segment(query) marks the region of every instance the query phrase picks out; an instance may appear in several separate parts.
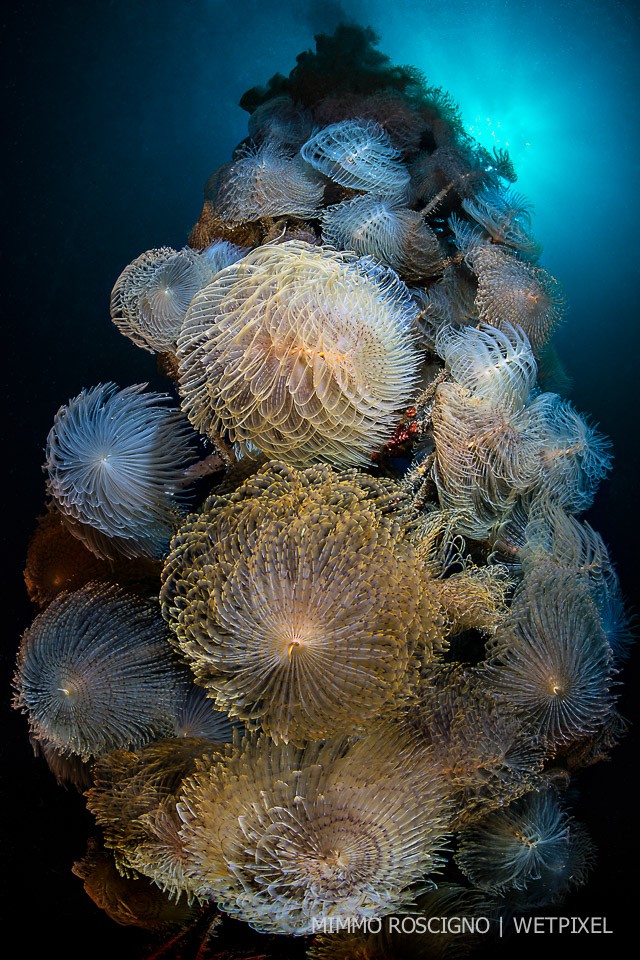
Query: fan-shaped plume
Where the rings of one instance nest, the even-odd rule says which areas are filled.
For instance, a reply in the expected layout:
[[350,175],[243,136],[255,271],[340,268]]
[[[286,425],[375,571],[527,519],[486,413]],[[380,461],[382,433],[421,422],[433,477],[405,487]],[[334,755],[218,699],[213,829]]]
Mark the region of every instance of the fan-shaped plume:
[[199,738],[161,738],[134,750],[115,750],[102,757],[95,763],[93,785],[87,792],[87,805],[103,832],[107,846],[116,852],[116,862],[124,869],[128,868],[129,855],[136,845],[147,837],[147,828],[143,820],[145,815],[159,808],[162,802],[177,795],[184,779],[196,770],[196,761],[206,756],[210,763],[218,762],[225,753],[225,747]]
[[27,713],[32,734],[38,739],[45,738],[60,749],[88,758],[119,748],[142,743],[170,729],[175,693],[183,675],[172,657],[165,626],[154,602],[144,600],[113,585],[91,583],[77,591],[62,594],[37,616],[22,638],[14,681],[17,693],[13,704]]
[[420,309],[419,320],[421,332],[426,340],[431,351],[436,352],[436,344],[441,328],[449,326],[453,327],[479,324],[479,319],[475,306],[476,285],[470,272],[461,264],[449,261],[445,267],[441,278],[427,288],[415,288],[411,291]]
[[215,698],[216,706],[284,740],[317,739],[366,725],[391,698],[406,696],[410,690],[412,657],[429,658],[432,646],[441,642],[442,613],[418,567],[414,551],[403,532],[403,518],[391,505],[403,499],[397,486],[391,481],[366,477],[351,471],[336,475],[328,466],[299,470],[271,462],[229,496],[213,496],[186,522],[175,537],[163,573],[162,608],[198,680]]
[[478,566],[468,562],[463,570],[432,584],[433,590],[444,610],[448,621],[447,637],[469,630],[476,630],[483,634],[492,635],[503,621],[507,613],[506,599],[512,583],[506,574],[504,568],[497,566]]
[[475,245],[466,256],[478,278],[478,288],[475,303],[481,319],[501,329],[509,329],[514,325],[522,328],[536,352],[543,348],[562,319],[565,306],[564,298],[559,282],[542,268],[521,261],[511,254],[493,245]]
[[[497,910],[496,902],[483,892],[452,883],[439,883],[436,888],[419,897],[410,915],[391,918],[376,932],[363,930],[358,933],[343,932],[316,937],[306,955],[311,960],[425,960],[457,960],[468,955],[482,940],[485,929],[485,920],[492,919]],[[473,922],[475,918],[481,918],[477,931]]]
[[224,747],[201,739],[184,738],[155,741],[136,751],[119,750],[102,757],[94,767],[94,785],[86,792],[88,808],[103,832],[106,846],[112,850],[118,871],[126,875],[143,874],[156,882],[161,889],[177,899],[183,892],[190,903],[195,895],[195,887],[186,874],[186,861],[179,835],[179,821],[176,811],[176,800],[184,779],[196,770],[198,762],[205,760],[210,765],[220,761],[224,754]]
[[575,822],[562,805],[556,792],[549,789],[525,795],[508,807],[491,813],[485,819],[460,833],[459,848],[455,858],[458,865],[475,886],[489,892],[501,892],[514,888],[518,890],[538,886],[544,889],[544,902],[550,902],[568,889],[583,884],[593,861],[593,846],[580,825]]
[[588,523],[580,521],[547,493],[543,492],[530,503],[526,525],[524,529],[525,541],[524,558],[525,566],[530,568],[542,562],[582,574],[596,585],[602,583],[612,568],[607,548],[602,538]]
[[312,218],[318,215],[323,198],[324,186],[320,179],[297,157],[291,158],[280,144],[268,141],[259,146],[251,145],[242,149],[238,158],[223,169],[215,190],[210,188],[208,192],[215,212],[222,220],[230,224],[237,224],[269,217],[283,217]]
[[528,573],[513,600],[510,616],[495,638],[495,655],[487,670],[490,683],[500,698],[511,705],[551,746],[557,748],[566,743],[594,733],[606,723],[613,705],[611,652],[602,629],[597,610],[584,579],[578,575],[541,564]]
[[531,204],[521,195],[509,190],[489,186],[472,198],[463,199],[462,205],[466,212],[487,231],[495,244],[501,244],[530,259],[537,259],[541,251],[540,245],[531,235]]
[[213,276],[225,267],[236,262],[249,252],[248,248],[242,247],[224,240],[216,240],[211,243],[200,252],[200,256],[207,261],[211,269]]
[[113,288],[110,301],[111,318],[120,331],[137,345],[150,352],[175,351],[176,340],[187,309],[194,295],[211,280],[217,269],[210,259],[187,247],[177,251],[169,246],[145,251],[124,269]]
[[300,152],[303,159],[315,169],[337,184],[351,189],[364,191],[380,197],[395,197],[400,199],[406,196],[410,175],[401,160],[401,155],[382,126],[374,121],[356,120],[345,120],[325,127],[319,131],[302,146]]
[[448,219],[448,224],[452,234],[452,238],[453,242],[457,248],[464,256],[468,262],[472,262],[473,255],[479,246],[486,246],[491,242],[490,239],[479,225],[461,218],[454,212]]
[[444,265],[442,251],[435,233],[424,221],[420,213],[401,206],[393,201],[366,194],[332,206],[324,211],[321,222],[324,241],[339,249],[353,250],[358,256],[370,255],[395,270],[406,280],[435,276],[441,273]]
[[436,350],[444,359],[454,379],[478,399],[502,405],[507,410],[515,411],[524,407],[536,383],[537,364],[528,339],[519,329],[509,326],[501,331],[486,323],[476,327],[457,328],[444,326],[440,329],[436,342]]
[[[24,582],[39,613],[20,641],[12,705],[27,715],[30,743],[46,777],[81,793],[105,846],[74,866],[90,897],[117,923],[138,925],[138,945],[158,960],[308,956],[310,960],[458,960],[479,945],[467,925],[498,934],[498,922],[547,906],[587,877],[594,847],[559,799],[588,766],[608,757],[628,727],[617,708],[618,678],[635,628],[605,541],[579,514],[590,507],[612,461],[609,441],[571,405],[553,337],[565,309],[560,284],[540,265],[529,203],[510,188],[517,175],[506,149],[487,150],[472,138],[451,95],[377,51],[373,30],[343,23],[299,55],[289,75],[277,74],[239,100],[250,118],[242,140],[207,179],[201,211],[184,249],[149,249],[123,269],[111,292],[111,317],[169,383],[167,395],[107,382],[84,390],[59,409],[46,442],[46,511],[29,546]],[[615,243],[616,210],[612,210],[600,243]],[[461,871],[467,889],[438,882]]]
[[580,521],[569,513],[558,503],[544,494],[535,499],[531,506],[525,531],[525,546],[523,550],[525,569],[541,562],[581,574],[585,579],[599,614],[602,629],[615,657],[622,659],[626,657],[634,640],[633,619],[627,611],[620,587],[619,578],[603,539],[588,523]]
[[383,916],[406,905],[415,893],[409,888],[439,867],[446,826],[445,807],[434,776],[428,768],[413,769],[408,761],[384,749],[379,754],[376,743],[352,756],[344,739],[313,743],[300,750],[262,738],[246,740],[224,763],[203,769],[185,781],[178,809],[183,822],[182,837],[191,865],[191,875],[199,881],[201,895],[213,898],[224,911],[264,932],[310,934],[314,918]]
[[490,566],[480,566],[473,562],[468,554],[465,541],[457,530],[455,514],[441,509],[434,509],[423,515],[412,533],[412,538],[418,557],[429,576],[431,586],[444,610],[447,621],[447,634],[451,636],[471,629],[491,635],[507,614],[507,595],[513,585],[506,566],[495,562]]
[[539,454],[544,486],[548,496],[573,513],[582,512],[591,506],[598,486],[611,468],[610,441],[568,402],[557,395],[545,393],[538,396],[532,403],[529,410],[531,418],[537,420],[544,440]]
[[444,382],[438,385],[432,413],[433,434],[435,443],[435,458],[433,473],[441,506],[456,515],[456,526],[460,533],[481,540],[489,537],[494,527],[511,508],[519,496],[535,485],[540,473],[538,457],[539,437],[531,428],[525,410],[516,413],[473,396],[457,384]]
[[[548,489],[542,472],[538,484],[527,494],[516,501],[513,508],[502,520],[492,535],[494,550],[492,561],[506,563],[513,567],[515,573],[521,570],[529,570],[541,563],[550,567],[554,565],[585,577],[594,595],[616,576],[606,545],[601,537],[588,523],[577,520],[558,499],[558,490]],[[544,446],[544,436],[540,448]]]
[[47,439],[45,470],[48,475],[47,489],[72,533],[99,557],[161,557],[184,512],[184,471],[196,458],[195,436],[180,411],[167,405],[168,395],[144,392],[144,385],[131,386],[121,390],[112,382],[85,390],[58,410]]
[[435,664],[429,675],[418,688],[416,701],[395,712],[373,729],[368,736],[382,740],[384,732],[395,731],[394,740],[413,756],[417,766],[427,765],[443,779],[450,797],[450,813],[454,830],[473,822],[487,812],[508,802],[539,785],[545,756],[544,745],[510,707],[496,699],[494,691],[486,682],[482,669],[455,664]]
[[[436,335],[436,347],[457,383],[438,383],[432,415],[436,452],[434,475],[442,507],[459,515],[459,531],[478,539],[492,539],[500,555],[499,539],[509,555],[510,549],[504,539],[509,518],[520,497],[543,494],[558,504],[576,512],[587,508],[610,464],[608,442],[566,401],[554,394],[534,394],[536,363],[526,335],[510,326],[504,332],[489,326],[456,328],[442,324]],[[512,544],[518,551],[524,547],[521,530],[519,544]]]
[[500,518],[491,532],[489,539],[492,549],[488,557],[489,564],[497,563],[506,567],[514,578],[519,578],[522,573],[523,562],[528,551],[526,540],[526,528],[528,523],[532,500],[535,499],[535,494],[529,493],[516,497],[505,514]]
[[197,889],[189,873],[190,863],[180,835],[182,823],[178,814],[175,797],[168,797],[160,802],[159,806],[142,816],[139,820],[147,835],[133,846],[128,855],[128,866],[136,873],[148,877],[166,894],[177,901],[184,897],[189,904],[199,900]]
[[419,557],[424,568],[431,580],[446,577],[462,568],[465,562],[466,542],[456,529],[455,515],[437,507],[429,505],[412,530],[411,538],[417,549]]
[[208,698],[204,689],[190,682],[185,682],[177,695],[174,710],[175,717],[173,735],[177,737],[198,738],[219,742],[231,741],[233,732],[233,726],[226,714],[215,709],[212,700]]
[[416,320],[418,310],[398,276],[372,260],[292,241],[277,245],[260,247],[222,272],[192,302],[179,341],[181,405],[196,428],[215,438],[221,430],[246,448],[301,465],[320,459],[342,465],[365,463],[374,449],[390,438],[400,410],[414,387],[419,360]]

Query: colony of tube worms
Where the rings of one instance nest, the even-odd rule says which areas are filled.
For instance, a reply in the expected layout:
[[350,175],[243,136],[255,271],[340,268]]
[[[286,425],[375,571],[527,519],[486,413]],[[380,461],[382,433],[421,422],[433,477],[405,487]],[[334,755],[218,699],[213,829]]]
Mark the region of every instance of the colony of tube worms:
[[580,769],[608,754],[625,727],[616,709],[616,679],[632,636],[615,569],[602,538],[582,519],[612,463],[607,438],[553,386],[563,381],[551,338],[565,310],[560,284],[541,264],[528,203],[511,188],[517,174],[506,152],[489,153],[466,134],[454,101],[412,69],[392,66],[370,30],[344,25],[299,57],[295,70],[245,94],[241,103],[250,115],[247,138],[208,180],[202,212],[185,247],[145,250],[116,277],[110,304],[113,324],[138,347],[157,354],[168,392],[155,395],[139,385],[97,384],[59,408],[46,443],[47,507],[29,550],[25,579],[38,613],[21,640],[15,676],[15,706],[28,716],[30,737],[58,780],[82,790],[97,828],[87,855],[72,868],[94,900],[118,923],[137,925],[160,936],[207,923],[198,956],[214,956],[230,917],[258,933],[286,935],[316,957],[453,956],[475,939],[365,932],[312,937],[321,922],[393,916],[491,915],[555,902],[589,877],[594,846],[572,813],[566,786],[580,783]]

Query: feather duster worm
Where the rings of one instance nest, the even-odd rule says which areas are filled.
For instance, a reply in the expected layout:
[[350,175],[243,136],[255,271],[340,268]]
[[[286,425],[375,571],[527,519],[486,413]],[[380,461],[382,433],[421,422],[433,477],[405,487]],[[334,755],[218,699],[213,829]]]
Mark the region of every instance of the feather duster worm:
[[[162,354],[160,370],[178,382],[183,414],[205,437],[198,438],[165,397],[107,384],[83,392],[59,412],[46,449],[50,506],[70,536],[63,541],[49,523],[30,553],[26,582],[36,603],[49,604],[24,637],[18,659],[16,704],[28,713],[33,738],[58,778],[82,788],[95,776],[87,800],[114,855],[107,863],[79,865],[89,893],[119,922],[155,926],[214,897],[229,914],[265,932],[307,934],[319,919],[445,916],[460,902],[472,914],[485,895],[434,892],[430,904],[418,898],[442,864],[446,835],[457,835],[461,870],[512,908],[527,909],[558,896],[590,867],[591,847],[547,787],[606,755],[625,727],[614,707],[614,678],[631,636],[616,574],[601,537],[574,517],[590,505],[611,461],[608,441],[564,399],[542,390],[555,379],[551,338],[564,310],[560,286],[540,265],[527,202],[507,188],[516,175],[506,151],[487,152],[470,140],[451,97],[375,51],[372,31],[344,25],[299,57],[292,72],[244,95],[250,135],[210,177],[188,250],[149,250],[123,271],[112,292],[112,319],[137,345]],[[376,941],[366,937],[315,944],[322,957],[454,956],[461,940],[418,938]],[[194,452],[211,441],[221,481],[215,490]],[[86,578],[125,581],[138,595],[104,584],[59,594],[61,586],[81,586]],[[64,545],[73,536],[101,559],[78,572],[84,553]],[[170,629],[158,624],[157,572],[163,562],[161,607]],[[193,477],[194,512],[186,520],[183,490]],[[144,892],[136,902],[115,864]],[[191,935],[177,934],[181,954]]]
[[556,900],[571,887],[584,883],[593,861],[593,846],[581,825],[576,823],[563,806],[556,792],[550,789],[526,795],[506,808],[495,811],[477,824],[461,832],[458,851],[455,858],[458,865],[475,886],[488,892],[499,892],[514,888],[518,890],[538,887],[546,892],[545,902]]
[[175,903],[146,877],[125,877],[119,873],[109,852],[100,848],[96,841],[92,841],[85,856],[73,864],[72,873],[83,881],[85,891],[92,901],[116,923],[126,926],[134,926],[153,932],[162,932],[176,928],[184,928],[197,921],[197,906],[191,906],[184,898]]
[[257,144],[267,141],[278,145],[282,148],[297,151],[313,132],[313,119],[312,114],[289,96],[283,95],[273,97],[256,108],[249,117],[248,130],[251,139]]
[[119,748],[143,743],[170,729],[177,689],[183,681],[183,674],[171,654],[165,626],[155,604],[127,592],[120,587],[94,582],[74,592],[60,594],[37,618],[21,639],[14,682],[17,691],[14,705],[27,713],[33,737],[46,739],[57,747],[86,759]]
[[443,254],[436,234],[424,221],[420,213],[388,200],[365,194],[327,208],[322,217],[322,233],[324,241],[339,249],[353,250],[358,256],[370,255],[395,270],[406,280],[435,276],[441,273],[444,267]]
[[[174,351],[177,337],[189,304],[196,293],[212,279],[216,271],[216,261],[189,248],[177,251],[168,246],[144,252],[123,270],[112,290],[110,301],[111,318],[119,331],[137,345],[150,352]],[[239,257],[233,255],[233,246],[226,244],[229,256],[223,266]]]
[[199,761],[206,757],[209,765],[220,760],[224,754],[223,745],[192,737],[186,738],[157,740],[136,751],[118,750],[100,759],[94,767],[94,783],[87,793],[87,805],[103,832],[106,847],[112,851],[117,869],[124,875],[144,875],[155,881],[161,889],[177,900],[183,893],[189,902],[195,897],[194,885],[187,876],[185,855],[179,836],[179,819],[176,812],[176,802],[183,780],[195,770]]
[[319,213],[324,193],[324,185],[321,180],[299,157],[290,157],[282,146],[276,142],[267,141],[259,146],[243,146],[237,159],[223,168],[219,176],[210,179],[207,195],[213,206],[213,212],[227,224],[239,224],[264,218],[289,216],[302,219],[316,217]]
[[526,418],[518,414],[510,414],[502,407],[479,402],[456,384],[444,383],[438,386],[433,412],[433,432],[436,448],[436,456],[433,472],[441,506],[456,516],[457,528],[461,533],[480,540],[488,537],[495,524],[512,506],[516,497],[534,487],[539,475],[539,465],[536,458],[537,438]]
[[531,221],[532,207],[526,198],[521,195],[499,187],[488,186],[471,198],[467,198],[462,201],[462,207],[478,224],[482,226],[494,244],[502,245],[527,258],[536,259],[541,251],[540,244],[531,236]]
[[115,384],[107,383],[85,390],[58,411],[47,439],[45,470],[48,476],[47,489],[71,532],[100,558],[133,557],[161,558],[184,512],[184,469],[196,460],[195,436],[178,410],[167,405],[168,395],[144,392],[144,385],[138,385],[119,390]]
[[207,696],[203,688],[196,686],[188,681],[179,692],[176,697],[174,709],[174,737],[200,738],[217,742],[232,741],[233,727],[227,715],[215,709],[212,702]]
[[422,138],[428,127],[428,121],[423,112],[417,106],[400,93],[390,90],[382,90],[372,94],[345,93],[339,96],[329,96],[314,106],[313,115],[317,126],[323,129],[332,124],[347,120],[372,121],[380,125],[386,131],[395,147],[400,150],[405,158],[418,150]]
[[611,651],[602,629],[597,610],[584,580],[572,572],[563,572],[538,565],[525,577],[513,601],[509,617],[494,639],[496,658],[486,667],[491,684],[500,698],[513,706],[553,748],[595,732],[606,723],[613,705],[611,690],[613,679]]
[[415,384],[419,358],[414,322],[418,311],[399,277],[375,261],[294,241],[259,248],[221,272],[209,286],[194,298],[182,329],[178,345],[182,407],[195,427],[215,438],[221,429],[243,446],[300,465],[319,459],[342,465],[365,463],[374,448],[389,438],[402,403]]
[[480,540],[490,538],[524,496],[532,498],[543,494],[576,513],[589,507],[599,484],[610,466],[609,442],[566,401],[554,394],[535,394],[536,362],[528,339],[521,329],[508,326],[503,332],[485,323],[480,328],[441,326],[436,336],[436,346],[456,381],[437,384],[432,414],[435,455],[433,474],[442,507],[457,515],[460,532]]
[[431,587],[443,608],[447,622],[446,631],[448,637],[470,630],[475,630],[482,634],[492,635],[504,620],[508,611],[507,596],[514,586],[507,567],[496,562],[491,565],[477,565],[466,553],[465,539],[458,533],[456,516],[443,510],[433,509],[420,519],[411,535],[418,557],[427,573]]
[[536,417],[541,429],[544,439],[540,452],[543,488],[549,496],[573,513],[580,513],[592,505],[599,484],[611,468],[612,459],[609,440],[567,401],[554,394],[543,393],[531,403],[530,414]]
[[481,244],[466,256],[478,278],[478,287],[475,302],[479,317],[501,330],[505,325],[518,326],[525,332],[535,351],[539,351],[549,340],[564,315],[564,298],[558,281],[542,268],[521,261],[501,248],[491,245]]
[[[355,935],[345,932],[332,935],[320,935],[313,943],[307,953],[308,960],[396,960],[400,957],[404,960],[456,960],[469,954],[478,944],[486,927],[484,923],[497,914],[497,902],[484,892],[459,885],[446,882],[418,898],[410,916],[390,918],[379,932],[363,932]],[[482,918],[475,933],[473,918]]]
[[499,330],[485,322],[479,326],[459,329],[447,326],[441,329],[436,341],[436,351],[444,359],[453,379],[478,399],[498,404],[513,412],[523,408],[536,384],[537,364],[529,341],[524,332],[512,326],[504,330]]
[[86,389],[58,411],[47,439],[46,461],[47,489],[71,532],[99,557],[109,559],[121,556],[161,558],[185,511],[184,470],[196,460],[195,436],[179,410],[167,405],[168,395],[144,392],[144,385],[137,385],[119,390],[113,382]]
[[367,723],[390,698],[408,693],[415,655],[425,661],[441,637],[442,613],[418,567],[414,550],[403,534],[403,520],[397,505],[402,496],[392,481],[378,480],[351,471],[340,474],[325,466],[301,470],[270,462],[230,496],[211,496],[200,513],[189,518],[174,538],[163,572],[162,608],[200,684],[206,687],[219,707],[285,741],[326,737]]
[[582,522],[571,514],[558,502],[546,494],[538,496],[530,505],[521,548],[523,569],[528,570],[541,563],[582,575],[597,609],[603,631],[614,656],[619,659],[625,659],[633,642],[633,619],[627,610],[620,588],[619,577],[602,537],[586,522]]
[[223,909],[259,930],[300,935],[311,932],[314,918],[380,916],[405,906],[413,897],[412,885],[439,868],[446,829],[446,807],[436,779],[428,768],[412,769],[411,764],[374,742],[352,754],[345,739],[314,743],[300,749],[263,738],[245,740],[226,761],[209,769],[204,768],[185,781],[178,809],[183,822],[182,838],[202,895],[213,897]]
[[325,127],[319,131],[301,147],[300,154],[308,164],[334,182],[349,189],[364,191],[382,197],[392,197],[401,198],[406,195],[410,178],[407,170],[400,158],[400,152],[396,149],[384,128],[374,121],[346,120]]
[[405,751],[417,768],[425,765],[440,777],[445,791],[449,795],[451,828],[455,831],[473,822],[497,806],[505,804],[540,785],[545,752],[544,745],[522,718],[517,716],[509,705],[499,701],[479,669],[456,664],[436,664],[427,681],[420,683],[416,700],[391,713],[372,728],[368,739],[392,739],[398,752]]

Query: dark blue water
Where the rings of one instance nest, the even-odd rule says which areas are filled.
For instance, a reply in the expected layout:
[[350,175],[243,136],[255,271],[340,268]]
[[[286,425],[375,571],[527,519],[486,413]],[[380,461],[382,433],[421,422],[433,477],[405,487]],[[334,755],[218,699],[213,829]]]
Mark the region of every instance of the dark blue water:
[[[381,35],[380,47],[396,63],[414,64],[459,102],[466,126],[486,145],[508,146],[520,176],[516,187],[535,204],[535,233],[544,246],[542,264],[563,282],[570,310],[556,341],[574,382],[572,400],[613,439],[614,469],[587,518],[603,535],[617,564],[628,603],[639,604],[637,567],[639,459],[636,395],[640,380],[638,142],[640,26],[634,4],[611,0],[407,2],[212,2],[204,1],[63,3],[28,2],[4,8],[4,281],[0,290],[4,344],[3,679],[3,733],[0,742],[5,801],[3,931],[17,931],[27,957],[36,956],[36,944],[62,948],[68,958],[109,955],[136,956],[136,936],[115,928],[87,899],[68,868],[83,852],[89,822],[78,799],[58,789],[43,764],[33,760],[23,720],[8,708],[8,688],[18,638],[32,616],[20,574],[27,542],[45,495],[41,467],[45,439],[56,409],[83,388],[105,380],[162,385],[152,356],[138,350],[116,331],[109,319],[109,292],[121,269],[142,251],[160,245],[183,246],[200,211],[204,181],[246,134],[247,115],[236,105],[244,91],[278,71],[287,74],[318,31],[331,31],[344,17],[370,25]],[[610,760],[581,773],[579,809],[600,849],[599,862],[591,883],[566,908],[578,915],[609,916],[615,934],[590,943],[611,951],[635,931],[638,848],[637,792],[629,778],[639,762],[634,728]],[[621,712],[637,720],[638,654],[622,675]],[[516,949],[563,957],[585,939],[520,941]]]

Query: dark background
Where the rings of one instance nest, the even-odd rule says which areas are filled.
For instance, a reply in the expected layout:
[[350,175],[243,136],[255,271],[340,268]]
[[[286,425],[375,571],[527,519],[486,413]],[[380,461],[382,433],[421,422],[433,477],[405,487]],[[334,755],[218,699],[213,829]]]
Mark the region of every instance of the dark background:
[[[294,66],[295,54],[313,45],[313,33],[333,29],[343,14],[367,22],[362,4],[181,2],[24,3],[3,6],[4,279],[0,292],[4,352],[3,403],[3,597],[0,765],[3,777],[1,939],[16,935],[25,958],[60,949],[66,957],[138,957],[144,937],[114,925],[89,901],[69,866],[84,853],[89,821],[79,797],[58,787],[43,762],[33,758],[24,718],[11,709],[11,677],[18,640],[33,616],[21,577],[27,543],[44,501],[44,442],[57,408],[85,387],[113,379],[120,385],[147,381],[162,390],[153,356],[137,349],[110,324],[108,305],[111,287],[124,266],[142,251],[158,245],[183,246],[200,211],[204,181],[246,134],[246,116],[236,104],[244,90]],[[637,438],[638,340],[638,247],[634,231],[619,228],[637,220],[637,185],[624,172],[636,168],[630,76],[621,78],[619,118],[628,115],[628,127],[593,114],[594,148],[617,137],[621,164],[592,186],[594,195],[609,190],[608,217],[595,223],[588,205],[570,231],[578,251],[581,236],[595,236],[600,250],[588,249],[586,265],[573,250],[555,251],[554,275],[570,277],[574,295],[560,345],[575,382],[573,398],[578,409],[592,414],[614,443],[615,467],[587,518],[609,543],[629,604],[637,604],[638,464]],[[638,849],[637,727],[633,725],[610,761],[580,773],[577,811],[600,849],[597,867],[588,886],[570,897],[562,913],[607,917],[615,935],[587,944],[614,951],[635,934]],[[552,958],[584,944],[584,939],[540,937],[498,947],[493,956],[546,954]],[[637,723],[638,652],[623,672],[620,704],[623,715]],[[385,52],[384,4],[372,6]],[[405,2],[405,25],[394,19],[394,30],[411,30],[413,3]],[[625,4],[583,4],[594,17]],[[502,5],[528,17],[536,4]],[[569,189],[580,171],[557,170]],[[637,21],[630,12],[625,22],[637,41]]]

